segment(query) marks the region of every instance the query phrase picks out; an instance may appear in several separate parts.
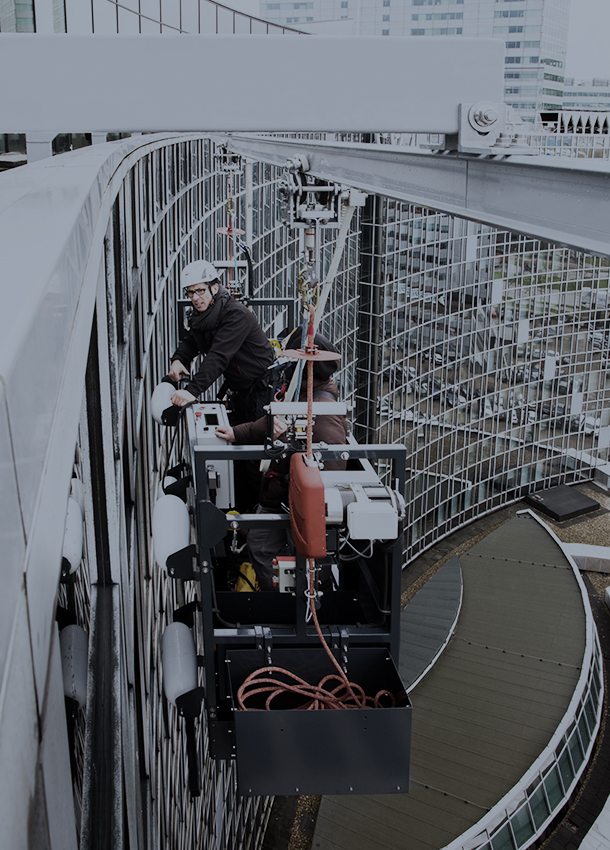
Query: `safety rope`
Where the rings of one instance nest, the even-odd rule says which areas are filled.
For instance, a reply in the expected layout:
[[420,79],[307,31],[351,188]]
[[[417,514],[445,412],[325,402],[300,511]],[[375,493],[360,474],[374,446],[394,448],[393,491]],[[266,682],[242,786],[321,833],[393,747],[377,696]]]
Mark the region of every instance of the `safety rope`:
[[[230,195],[227,201],[227,210],[229,222],[229,262],[234,261],[234,268],[230,270],[234,276],[233,281],[236,288],[239,283],[237,261],[237,247],[236,245],[237,233],[234,227],[234,222],[236,211],[236,203],[234,195]],[[234,191],[234,184],[232,188]]]
[[348,205],[344,210],[343,222],[338,235],[334,254],[322,289],[319,296],[316,308],[315,331],[318,330],[330,291],[336,275],[344,249],[352,218],[357,207]]
[[[343,222],[339,231],[333,256],[323,287],[320,292],[318,285],[309,294],[310,299],[315,298],[314,335],[318,330],[330,291],[337,273],[354,213],[357,207],[349,205],[344,208]],[[303,370],[303,365],[302,361],[297,364],[284,399],[287,402],[299,397]],[[305,323],[307,319],[307,312],[312,304],[307,304],[305,298],[306,293],[301,291],[305,312]],[[303,335],[302,342],[306,339]]]
[[[306,456],[308,460],[313,460],[313,369],[314,363],[310,358],[307,362],[307,403]],[[310,304],[309,313],[309,322],[307,330],[307,338],[305,347],[305,351],[312,355],[315,353],[314,334],[315,308]]]

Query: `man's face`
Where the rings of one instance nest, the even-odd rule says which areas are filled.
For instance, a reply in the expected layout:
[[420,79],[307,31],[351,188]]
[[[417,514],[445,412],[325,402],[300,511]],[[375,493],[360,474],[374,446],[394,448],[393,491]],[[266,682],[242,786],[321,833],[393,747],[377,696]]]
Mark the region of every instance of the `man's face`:
[[210,285],[201,283],[187,287],[186,294],[191,300],[194,308],[199,312],[205,311],[209,306],[214,297],[218,291],[218,284],[215,283]]

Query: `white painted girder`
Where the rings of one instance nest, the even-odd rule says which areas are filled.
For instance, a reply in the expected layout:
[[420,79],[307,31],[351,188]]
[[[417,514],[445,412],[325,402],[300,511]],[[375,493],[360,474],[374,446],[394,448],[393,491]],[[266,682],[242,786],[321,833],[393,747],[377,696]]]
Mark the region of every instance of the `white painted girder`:
[[298,153],[306,154],[312,173],[322,178],[462,217],[525,234],[542,240],[610,258],[610,165],[607,161],[543,157],[480,157],[465,155],[437,154],[394,146],[311,141],[236,134],[222,138],[234,152],[281,166]]
[[12,81],[0,88],[0,133],[126,131],[332,131],[457,133],[459,103],[483,101],[503,102],[504,44],[500,39],[455,38],[349,37],[282,35],[179,35],[50,35],[1,33],[0,38],[0,79]]

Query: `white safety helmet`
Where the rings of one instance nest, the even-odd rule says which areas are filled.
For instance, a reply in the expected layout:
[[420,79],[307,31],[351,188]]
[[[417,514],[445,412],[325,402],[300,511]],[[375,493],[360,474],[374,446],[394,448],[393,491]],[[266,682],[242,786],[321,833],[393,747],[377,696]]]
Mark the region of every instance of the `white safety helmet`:
[[182,269],[181,276],[181,283],[184,291],[191,286],[203,283],[206,284],[220,283],[220,274],[213,264],[204,260],[198,260],[188,264]]

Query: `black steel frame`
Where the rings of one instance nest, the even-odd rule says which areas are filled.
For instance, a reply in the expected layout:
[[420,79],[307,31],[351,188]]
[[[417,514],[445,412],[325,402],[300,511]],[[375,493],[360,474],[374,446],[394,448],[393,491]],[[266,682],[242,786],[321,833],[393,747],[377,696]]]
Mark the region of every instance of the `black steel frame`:
[[[201,623],[205,660],[205,704],[209,721],[211,755],[218,758],[235,758],[234,724],[227,702],[230,698],[230,684],[225,678],[225,655],[229,649],[247,648],[260,650],[262,664],[272,656],[274,649],[319,647],[320,643],[313,624],[306,625],[306,562],[297,555],[294,622],[290,625],[283,623],[274,626],[263,623],[218,627],[216,601],[217,596],[214,584],[214,548],[235,525],[243,529],[279,524],[289,528],[290,514],[232,514],[228,516],[214,506],[210,500],[206,462],[221,460],[260,460],[266,458],[264,446],[194,446],[195,518],[201,598]],[[386,553],[391,573],[388,585],[389,599],[384,599],[387,613],[382,622],[374,624],[355,623],[325,626],[324,631],[337,658],[344,661],[349,653],[349,647],[386,647],[394,662],[398,663],[400,615],[400,585],[402,561],[402,534],[392,543]],[[392,487],[404,494],[406,475],[406,450],[403,446],[349,445],[313,446],[322,461],[349,459],[392,460]],[[286,594],[273,594],[274,600],[283,605]],[[252,594],[260,598],[272,594]],[[335,542],[331,539],[330,548],[336,548]]]

